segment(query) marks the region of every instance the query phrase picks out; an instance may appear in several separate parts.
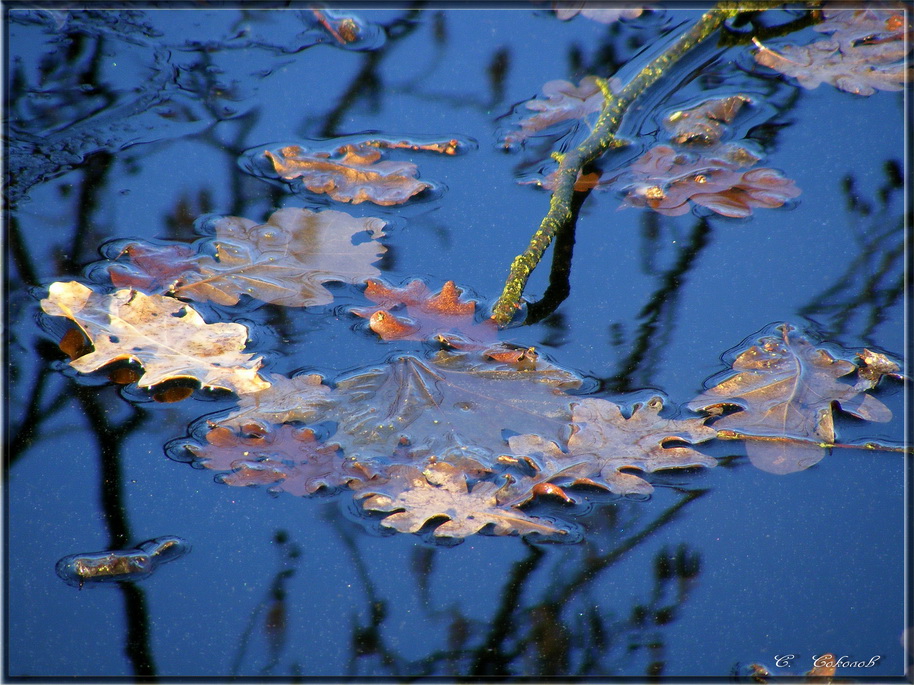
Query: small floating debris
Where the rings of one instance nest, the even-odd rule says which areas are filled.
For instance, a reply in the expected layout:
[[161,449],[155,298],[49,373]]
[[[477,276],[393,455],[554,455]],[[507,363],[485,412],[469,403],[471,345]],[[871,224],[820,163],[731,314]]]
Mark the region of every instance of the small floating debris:
[[95,584],[138,581],[146,578],[161,564],[177,559],[190,551],[191,547],[185,540],[176,536],[163,536],[141,543],[134,549],[105,551],[70,555],[59,560],[56,565],[57,575],[68,584],[81,588],[86,584]]

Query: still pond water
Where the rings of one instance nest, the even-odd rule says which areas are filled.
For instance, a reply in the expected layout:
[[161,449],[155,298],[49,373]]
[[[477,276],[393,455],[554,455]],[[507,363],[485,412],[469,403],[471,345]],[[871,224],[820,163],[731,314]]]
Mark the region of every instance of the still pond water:
[[[363,38],[342,46],[308,8],[79,11],[7,9],[7,273],[6,677],[275,676],[547,675],[724,677],[755,662],[776,670],[776,656],[796,655],[779,673],[799,675],[825,652],[870,664],[837,675],[887,679],[903,675],[905,460],[900,453],[834,448],[812,468],[780,476],[754,468],[740,442],[713,441],[701,451],[719,460],[718,468],[654,473],[650,499],[619,498],[584,487],[571,510],[554,500],[538,511],[569,519],[580,533],[573,543],[540,543],[515,536],[473,535],[458,544],[436,544],[428,534],[392,534],[344,495],[272,496],[262,487],[233,488],[165,454],[202,417],[232,407],[232,397],[199,392],[181,402],[159,403],[134,385],[116,386],[103,374],[78,375],[57,346],[63,319],[42,315],[40,303],[52,281],[91,280],[86,269],[115,238],[193,242],[203,214],[234,215],[262,222],[279,207],[332,208],[386,221],[381,274],[395,286],[420,278],[436,291],[450,278],[485,308],[498,298],[509,266],[548,210],[549,194],[529,181],[552,169],[549,153],[579,144],[588,124],[566,121],[506,150],[503,143],[548,80],[617,75],[625,81],[698,19],[700,10],[656,9],[608,24],[577,16],[563,22],[546,4],[520,9],[359,9]],[[755,63],[746,44],[722,49],[713,39],[682,60],[629,112],[619,132],[633,143],[606,159],[604,177],[668,138],[662,118],[712,98],[743,94],[751,101],[727,128],[727,142],[744,142],[802,191],[796,198],[738,220],[698,208],[676,217],[634,207],[619,209],[625,190],[599,187],[587,196],[577,220],[567,297],[536,323],[510,329],[504,337],[583,377],[582,391],[630,407],[660,394],[670,417],[724,373],[736,352],[785,321],[835,352],[874,349],[901,361],[904,351],[903,202],[899,179],[903,156],[904,104],[900,91],[858,96],[824,84],[812,90]],[[379,340],[349,308],[368,304],[359,285],[331,283],[332,304],[289,309],[245,298],[237,307],[199,306],[208,321],[239,321],[251,330],[249,347],[272,373],[319,372],[328,383],[401,354],[428,355],[429,343]],[[391,159],[414,161],[432,187],[403,206],[349,205],[252,173],[250,152],[367,133],[396,140],[460,140],[462,155],[391,151]],[[136,583],[83,586],[62,582],[54,566],[67,555],[129,548],[172,535],[193,548]],[[903,442],[903,382],[886,377],[872,393],[894,413],[886,424],[835,415],[840,442]],[[549,253],[525,292],[535,302],[549,287]],[[805,27],[772,43],[806,44],[824,36]],[[775,11],[763,21],[776,26],[802,15]]]

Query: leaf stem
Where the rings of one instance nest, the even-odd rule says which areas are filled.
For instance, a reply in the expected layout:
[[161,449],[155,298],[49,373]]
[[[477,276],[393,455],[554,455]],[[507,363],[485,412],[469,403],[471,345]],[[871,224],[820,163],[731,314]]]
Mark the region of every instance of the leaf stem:
[[861,444],[833,443],[812,439],[808,439],[783,436],[765,436],[749,434],[731,430],[718,430],[716,438],[723,440],[733,440],[773,442],[826,449],[835,448],[853,449],[905,453],[914,453],[914,447],[907,446],[887,445],[873,441],[869,441]]
[[571,204],[574,191],[574,184],[581,169],[611,147],[623,145],[615,135],[628,108],[675,63],[691,50],[712,35],[725,20],[742,11],[735,3],[721,2],[703,16],[668,49],[645,67],[617,94],[611,93],[605,81],[597,80],[604,95],[604,104],[593,131],[578,147],[561,156],[549,209],[525,250],[513,260],[502,294],[494,306],[491,318],[499,325],[504,326],[513,318],[530,275],[538,264],[555,235],[566,227],[572,220]]

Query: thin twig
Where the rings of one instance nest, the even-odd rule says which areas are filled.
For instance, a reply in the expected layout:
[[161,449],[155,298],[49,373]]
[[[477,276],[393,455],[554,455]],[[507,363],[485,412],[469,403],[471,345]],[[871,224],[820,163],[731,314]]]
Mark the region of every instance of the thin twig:
[[556,234],[572,221],[571,207],[574,183],[583,167],[594,160],[609,148],[621,145],[615,135],[628,108],[675,63],[696,46],[711,36],[726,19],[736,15],[739,10],[729,8],[731,3],[719,3],[715,8],[703,15],[693,27],[679,38],[671,47],[645,67],[618,94],[613,94],[605,80],[599,79],[598,83],[604,95],[604,105],[593,131],[578,147],[565,154],[553,155],[559,162],[549,209],[525,251],[514,259],[501,296],[493,308],[492,319],[499,325],[506,325],[513,317],[518,307],[527,281]]

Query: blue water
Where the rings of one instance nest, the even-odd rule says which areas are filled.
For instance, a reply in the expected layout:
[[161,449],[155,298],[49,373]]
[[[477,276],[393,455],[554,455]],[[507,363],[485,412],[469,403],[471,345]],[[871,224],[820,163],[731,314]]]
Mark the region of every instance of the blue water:
[[[741,662],[775,666],[776,655],[797,654],[791,674],[811,669],[813,656],[829,652],[855,660],[879,659],[873,668],[839,670],[838,676],[892,678],[903,673],[905,458],[896,453],[836,449],[809,470],[779,477],[753,468],[739,443],[714,444],[703,450],[725,463],[711,470],[653,474],[655,493],[646,503],[601,497],[571,517],[586,532],[580,544],[531,545],[515,537],[474,536],[455,546],[434,546],[426,537],[384,534],[355,515],[347,496],[301,498],[215,484],[211,473],[168,459],[162,448],[200,417],[232,405],[224,399],[158,404],[67,368],[37,304],[52,281],[78,279],[106,241],[118,238],[193,240],[195,217],[212,212],[263,220],[278,207],[332,208],[389,221],[383,276],[394,285],[421,277],[434,289],[450,278],[486,305],[498,298],[509,265],[548,209],[548,193],[516,180],[546,163],[550,139],[507,153],[499,143],[546,81],[631,72],[700,12],[662,9],[609,26],[580,17],[561,23],[545,5],[532,9],[364,10],[361,19],[388,29],[384,46],[362,53],[315,41],[308,10],[49,11],[7,9],[8,166],[7,313],[8,407],[6,676],[214,676],[547,675],[724,677]],[[749,219],[667,217],[619,206],[622,193],[601,189],[588,196],[577,223],[568,297],[549,319],[509,331],[509,338],[586,377],[587,389],[625,404],[660,392],[672,412],[698,394],[732,349],[772,324],[788,321],[818,339],[853,350],[866,346],[901,357],[904,351],[902,268],[902,196],[895,187],[880,200],[888,163],[902,164],[904,124],[902,93],[854,96],[827,85],[809,91],[754,65],[746,47],[722,51],[708,44],[675,69],[626,120],[622,132],[634,145],[607,157],[620,166],[663,138],[661,116],[709,97],[746,91],[756,102],[732,127],[733,139],[767,140],[765,163],[794,180],[803,193],[783,209],[757,209]],[[246,174],[244,151],[285,142],[365,133],[475,140],[465,155],[408,155],[440,192],[402,207],[345,206]],[[332,379],[403,353],[422,354],[421,342],[380,343],[346,308],[366,305],[358,287],[333,285],[333,305],[278,313],[269,307],[203,308],[210,316],[249,322],[268,370],[284,373],[305,369]],[[68,555],[131,545],[164,535],[183,537],[194,549],[135,586],[72,588],[55,575],[55,562]],[[844,416],[836,422],[843,442],[903,440],[903,385],[886,379],[874,393],[895,414],[891,423],[874,424]],[[679,550],[701,563],[690,578],[657,578],[656,560]],[[527,286],[533,301],[549,284],[545,261]],[[285,628],[265,629],[278,588]],[[499,53],[509,56],[500,85],[488,76]],[[802,44],[822,36],[806,29],[788,39]],[[849,206],[844,177],[852,177],[856,208]]]

